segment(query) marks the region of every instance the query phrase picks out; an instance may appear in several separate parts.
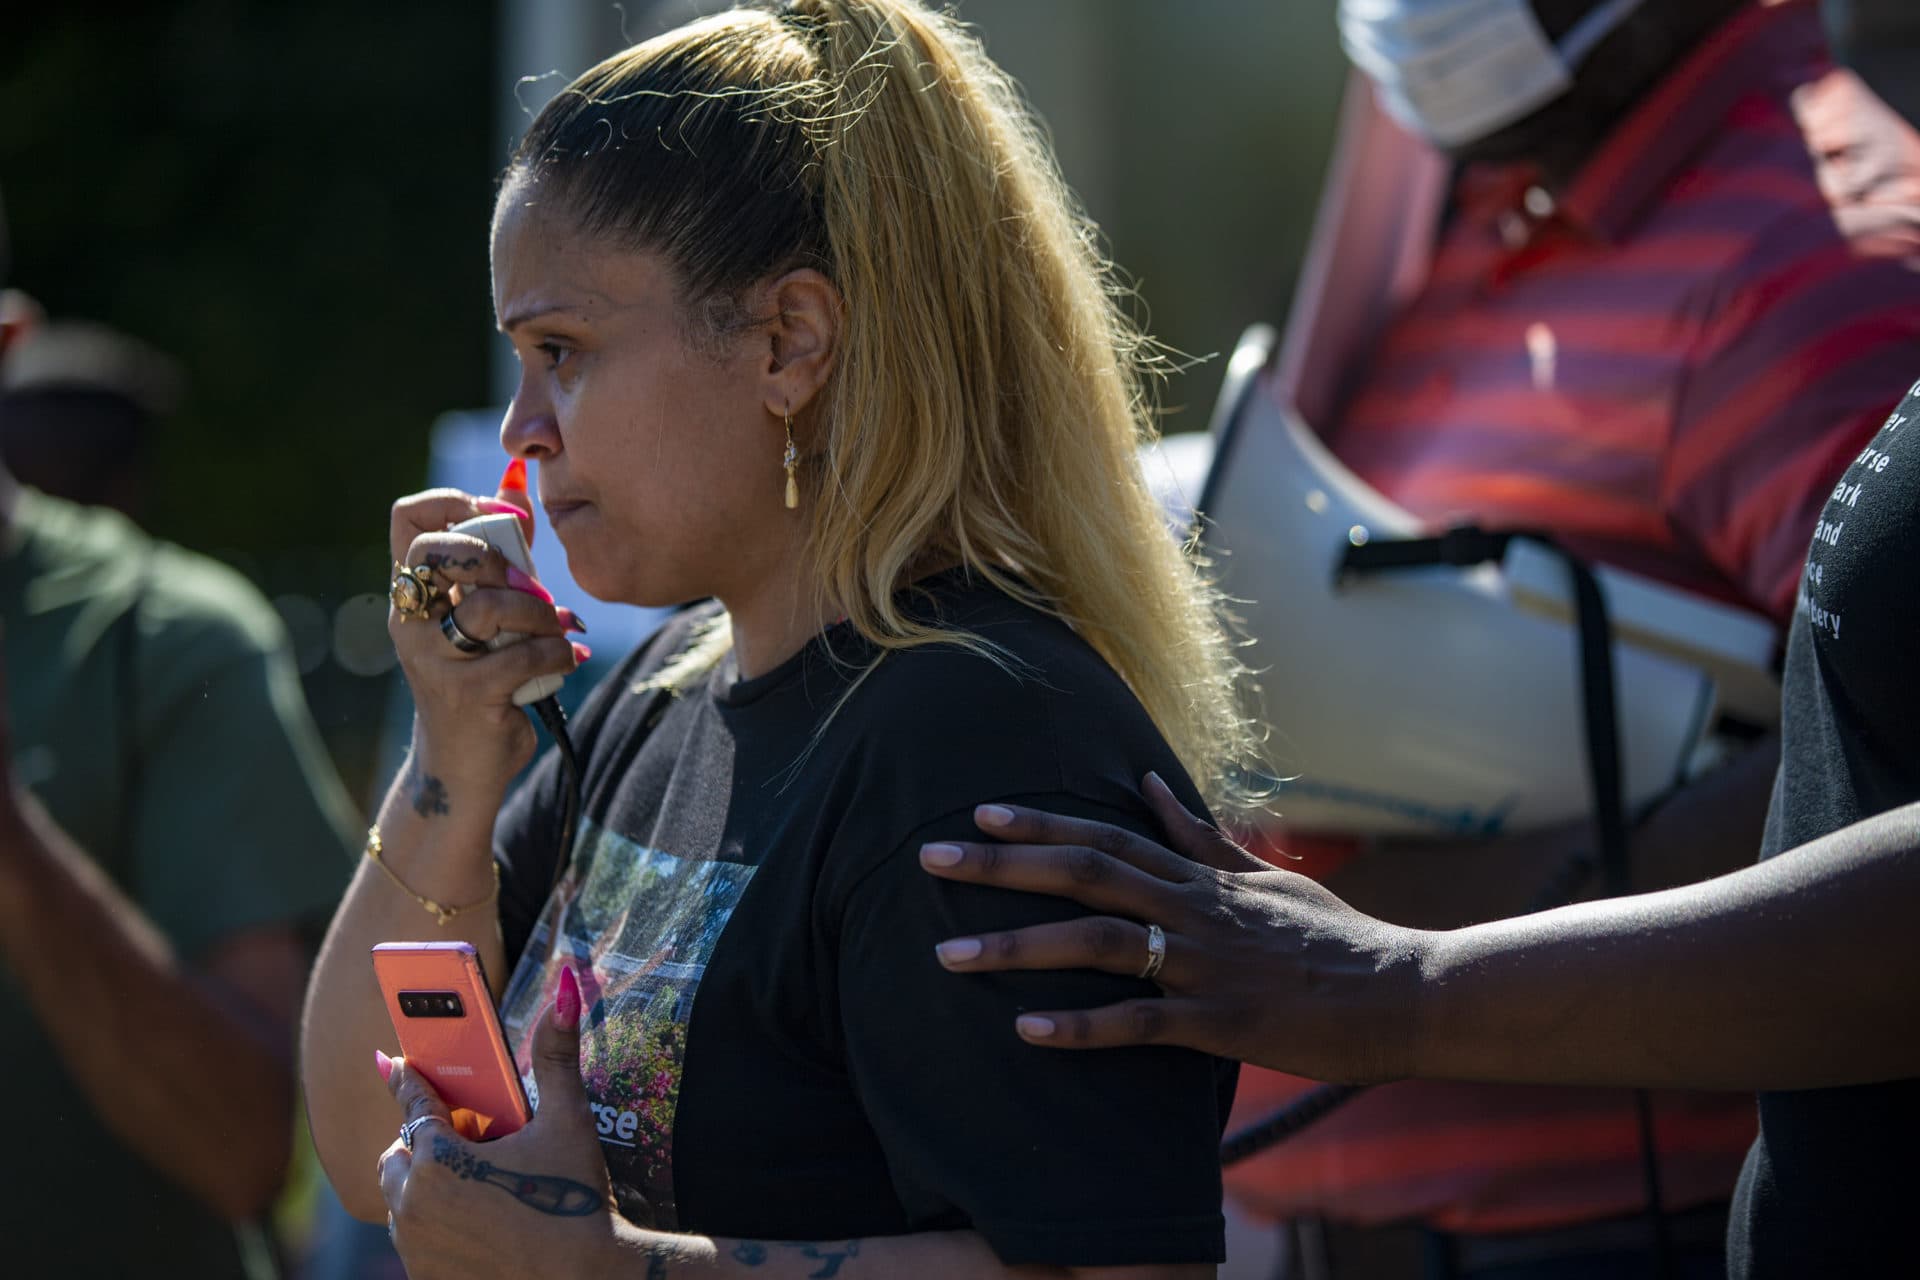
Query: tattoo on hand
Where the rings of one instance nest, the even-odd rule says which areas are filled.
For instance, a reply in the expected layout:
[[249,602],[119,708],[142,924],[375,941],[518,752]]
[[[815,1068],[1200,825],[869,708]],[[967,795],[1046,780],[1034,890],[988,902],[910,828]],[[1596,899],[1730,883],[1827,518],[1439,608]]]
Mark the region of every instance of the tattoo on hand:
[[428,553],[423,560],[424,564],[434,569],[455,568],[470,571],[476,571],[484,564],[484,557],[474,556],[463,559],[448,553]]
[[584,1183],[554,1175],[527,1174],[499,1168],[475,1156],[449,1137],[436,1134],[433,1144],[434,1161],[448,1168],[463,1180],[480,1181],[506,1191],[522,1203],[542,1213],[566,1217],[589,1216],[605,1208],[605,1197]]
[[415,812],[424,817],[447,814],[450,810],[448,792],[444,783],[435,776],[427,774],[415,767],[411,772],[410,799]]
[[[825,1243],[781,1243],[776,1247],[797,1251],[800,1256],[819,1263],[819,1269],[809,1273],[808,1280],[829,1280],[838,1275],[843,1264],[849,1259],[859,1255],[861,1242],[856,1239],[837,1244]],[[746,1267],[757,1268],[766,1263],[771,1255],[767,1245],[757,1241],[740,1241],[731,1252],[734,1259]]]

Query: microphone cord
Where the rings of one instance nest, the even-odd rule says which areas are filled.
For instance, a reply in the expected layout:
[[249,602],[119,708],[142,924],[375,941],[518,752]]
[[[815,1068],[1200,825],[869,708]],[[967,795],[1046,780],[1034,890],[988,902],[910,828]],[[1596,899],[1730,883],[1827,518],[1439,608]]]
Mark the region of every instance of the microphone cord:
[[545,728],[554,743],[560,757],[563,791],[562,823],[559,844],[547,896],[551,897],[569,867],[582,804],[582,786],[580,768],[573,742],[568,731],[566,716],[556,697],[550,696],[536,701],[529,708]]

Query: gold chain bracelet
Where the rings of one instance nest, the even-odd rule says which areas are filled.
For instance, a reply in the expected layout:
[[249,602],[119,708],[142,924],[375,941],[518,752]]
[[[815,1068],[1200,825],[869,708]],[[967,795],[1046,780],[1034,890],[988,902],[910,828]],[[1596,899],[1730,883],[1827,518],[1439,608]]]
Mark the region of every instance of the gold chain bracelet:
[[491,891],[483,898],[470,904],[449,906],[418,893],[404,882],[382,857],[383,845],[378,824],[369,827],[365,849],[365,856],[379,867],[394,884],[411,897],[426,911],[434,917],[438,925],[444,926],[461,914],[493,902],[498,897],[500,886],[499,863],[492,862],[494,884]]

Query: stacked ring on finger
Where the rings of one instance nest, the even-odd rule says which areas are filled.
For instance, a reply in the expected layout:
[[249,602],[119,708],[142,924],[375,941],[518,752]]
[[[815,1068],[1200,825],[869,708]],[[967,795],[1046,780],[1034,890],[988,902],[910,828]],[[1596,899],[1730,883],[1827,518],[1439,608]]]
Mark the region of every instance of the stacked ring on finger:
[[456,649],[466,654],[482,654],[488,652],[488,645],[465,632],[459,625],[455,617],[456,609],[450,609],[440,620],[440,628],[447,639]]
[[434,1115],[415,1117],[401,1126],[399,1133],[400,1141],[405,1148],[410,1154],[414,1149],[414,1140],[415,1132],[422,1126],[437,1119]]
[[1138,976],[1143,979],[1151,980],[1156,978],[1160,972],[1166,958],[1166,939],[1163,928],[1156,924],[1148,924],[1147,929],[1147,941],[1148,957]]
[[410,566],[395,560],[388,592],[390,603],[402,621],[429,618],[431,607],[440,594],[437,584],[433,581],[433,567],[426,565]]

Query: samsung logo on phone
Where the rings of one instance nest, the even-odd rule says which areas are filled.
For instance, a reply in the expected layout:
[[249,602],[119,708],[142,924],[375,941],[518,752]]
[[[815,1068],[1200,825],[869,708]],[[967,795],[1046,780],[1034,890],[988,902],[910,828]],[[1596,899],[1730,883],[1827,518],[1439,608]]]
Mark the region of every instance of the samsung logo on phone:
[[433,1069],[436,1074],[447,1076],[474,1076],[474,1071],[471,1066],[457,1065],[436,1065]]

